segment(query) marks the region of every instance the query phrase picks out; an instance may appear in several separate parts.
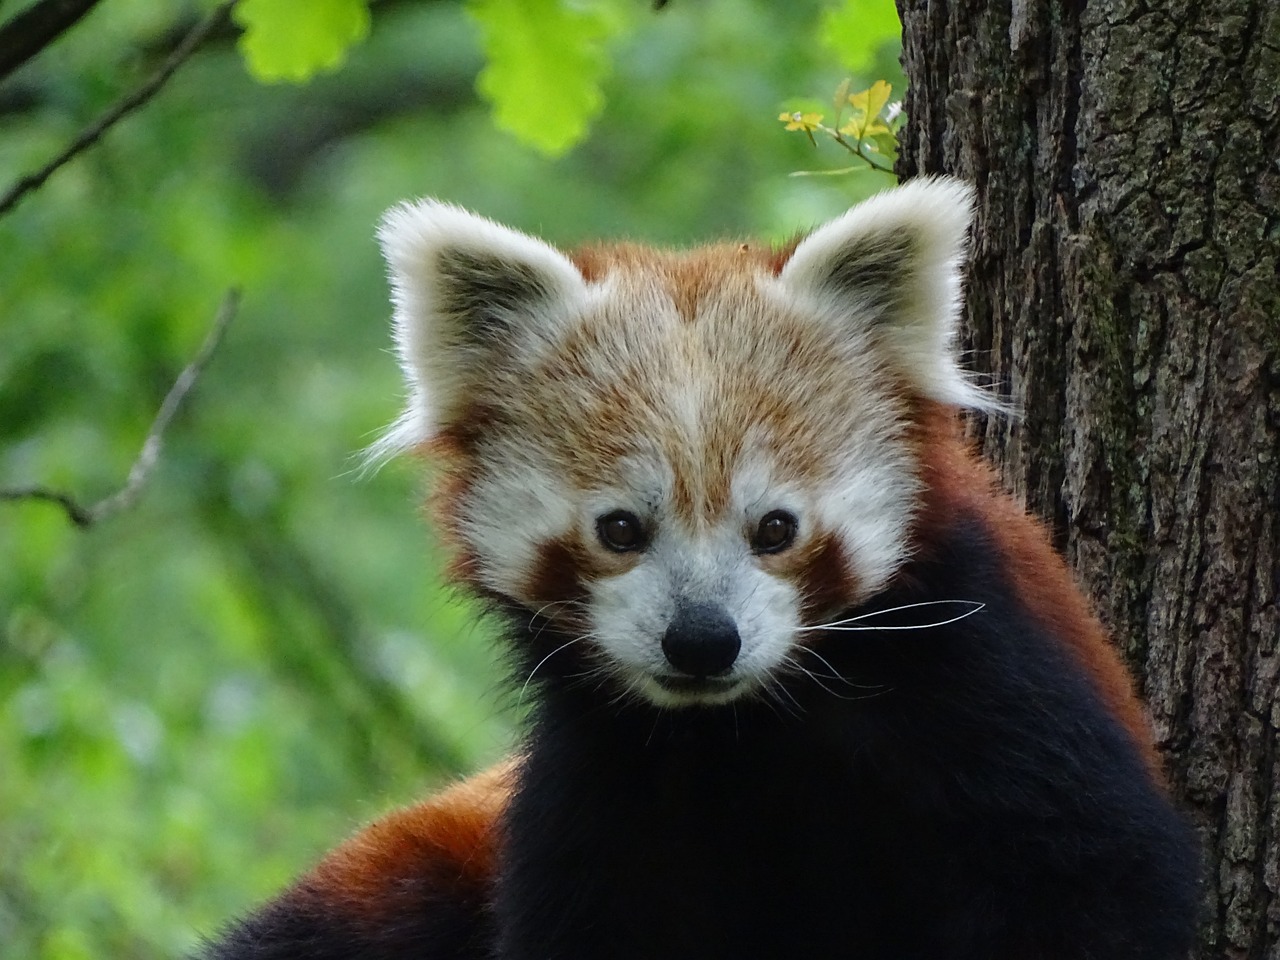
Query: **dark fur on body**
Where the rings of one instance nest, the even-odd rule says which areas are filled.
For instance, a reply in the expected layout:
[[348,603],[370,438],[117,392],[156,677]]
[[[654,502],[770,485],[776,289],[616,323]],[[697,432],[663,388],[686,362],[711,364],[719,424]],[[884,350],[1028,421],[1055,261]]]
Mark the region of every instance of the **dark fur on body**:
[[[430,960],[734,960],[849,957],[861,960],[1169,960],[1187,955],[1194,932],[1197,898],[1195,846],[1189,829],[1156,784],[1130,733],[1108,712],[1076,659],[1025,610],[994,555],[987,519],[955,516],[926,559],[912,560],[892,588],[859,613],[933,600],[982,602],[984,610],[949,625],[913,630],[824,634],[812,644],[828,662],[796,652],[817,679],[795,674],[772,697],[723,707],[660,711],[641,702],[616,704],[583,673],[588,666],[571,645],[539,668],[540,698],[513,801],[507,813],[493,888],[478,888],[451,877],[422,876],[398,886],[403,901],[371,920],[364,905],[301,884],[228,934],[207,956],[221,960],[426,958]],[[566,638],[529,626],[524,613],[515,645],[529,671]],[[939,619],[923,608],[877,618],[876,624],[916,624]]]

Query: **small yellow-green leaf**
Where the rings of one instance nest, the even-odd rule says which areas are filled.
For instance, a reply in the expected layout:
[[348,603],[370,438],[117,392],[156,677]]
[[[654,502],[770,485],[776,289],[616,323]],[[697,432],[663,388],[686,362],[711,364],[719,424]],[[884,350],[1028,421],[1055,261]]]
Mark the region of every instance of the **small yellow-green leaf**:
[[852,109],[849,121],[840,128],[839,133],[852,136],[859,140],[882,129],[889,129],[879,117],[879,113],[887,103],[892,89],[886,81],[877,81],[871,88],[848,96],[848,102]]
[[878,80],[869,89],[850,95],[849,100],[852,107],[871,119],[877,117],[889,102],[892,91],[891,85],[883,80]]
[[840,134],[851,135],[858,139],[863,139],[873,137],[880,133],[891,132],[890,128],[879,117],[868,120],[864,117],[856,117],[839,130]]
[[368,0],[241,0],[234,8],[234,19],[245,30],[238,43],[249,70],[257,80],[267,82],[286,80],[301,83],[320,71],[336,69],[343,61],[349,48],[366,37],[369,27]]
[[878,154],[884,157],[891,163],[896,162],[897,156],[897,137],[890,131],[886,130],[873,135],[864,141],[864,145]]
[[600,84],[607,66],[602,44],[617,23],[601,5],[570,4],[564,0],[470,0],[466,8],[481,28],[487,63],[478,80],[478,91],[493,105],[495,122],[524,142],[551,156],[561,155],[583,138],[589,123],[604,105]]
[[817,113],[805,113],[798,111],[789,113],[785,112],[779,115],[779,120],[787,124],[785,129],[789,131],[802,130],[810,132],[816,129],[820,126],[823,116]]
[[821,20],[820,35],[823,42],[834,51],[843,66],[857,73],[865,75],[873,69],[876,54],[884,45],[901,38],[901,26],[894,0],[844,0],[839,5],[825,12]]

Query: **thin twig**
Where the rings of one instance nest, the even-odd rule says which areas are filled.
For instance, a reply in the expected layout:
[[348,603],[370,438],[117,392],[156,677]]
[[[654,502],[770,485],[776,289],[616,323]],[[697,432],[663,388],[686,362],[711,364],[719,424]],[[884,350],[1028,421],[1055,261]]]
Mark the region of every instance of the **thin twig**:
[[224,297],[210,330],[196,355],[180,374],[166,394],[123,487],[116,492],[87,507],[83,506],[70,494],[41,486],[0,490],[0,501],[40,500],[57,503],[63,507],[72,523],[83,530],[133,506],[157,464],[162,447],[165,432],[206,366],[221,343],[226,330],[238,310],[241,292],[233,287]]
[[831,136],[834,141],[852,154],[865,162],[870,168],[895,177],[892,167],[885,167],[877,163],[865,152],[863,135],[859,134],[856,142],[852,143],[837,129],[828,128],[824,125],[819,128]]
[[69,494],[44,487],[35,486],[0,490],[0,501],[39,500],[53,502],[61,505],[74,525],[81,528],[88,528],[94,521],[91,511],[78,504]]
[[40,0],[0,26],[0,79],[5,78],[60,37],[101,1],[99,0]]
[[209,37],[218,28],[225,22],[237,0],[226,0],[189,31],[156,72],[141,86],[118,101],[80,134],[57,156],[39,170],[21,177],[0,199],[0,215],[7,213],[24,196],[42,186],[54,172],[97,142],[104,133],[118,121],[150,100]]

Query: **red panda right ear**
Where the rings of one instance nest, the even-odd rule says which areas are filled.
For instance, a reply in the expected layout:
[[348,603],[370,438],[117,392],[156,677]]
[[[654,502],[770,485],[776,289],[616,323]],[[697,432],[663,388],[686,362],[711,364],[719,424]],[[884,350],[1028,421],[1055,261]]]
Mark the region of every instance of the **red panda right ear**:
[[996,412],[1004,405],[980,389],[961,368],[956,344],[961,304],[961,283],[973,197],[972,188],[958,180],[941,177],[917,179],[875,195],[802,239],[780,271],[777,280],[792,293],[818,304],[851,338],[880,344],[885,356],[922,395],[955,405]]
[[375,462],[419,445],[456,420],[477,392],[498,386],[507,359],[517,353],[536,356],[541,346],[553,346],[556,333],[574,305],[585,296],[587,282],[567,258],[548,244],[449,204],[427,200],[396,205],[384,217],[377,235],[389,267],[395,313],[394,326],[397,352],[410,394],[405,412],[369,451],[369,459]]

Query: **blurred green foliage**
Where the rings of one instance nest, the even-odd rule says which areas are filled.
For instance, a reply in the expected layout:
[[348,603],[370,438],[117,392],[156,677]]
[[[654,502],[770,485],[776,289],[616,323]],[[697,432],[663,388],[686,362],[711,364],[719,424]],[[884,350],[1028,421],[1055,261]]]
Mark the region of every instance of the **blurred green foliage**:
[[[409,195],[440,195],[564,245],[608,235],[679,245],[728,234],[779,238],[831,216],[887,180],[872,170],[846,178],[788,178],[822,159],[774,120],[793,94],[834,89],[841,69],[819,37],[823,3],[672,2],[660,15],[638,6],[605,50],[602,112],[578,149],[552,160],[498,130],[474,86],[485,64],[480,29],[457,2],[375,3],[367,41],[350,48],[342,69],[300,85],[263,85],[248,74],[230,31],[189,63],[159,97],[0,220],[0,487],[47,483],[91,502],[121,486],[163,395],[200,343],[228,286],[244,288],[241,313],[170,432],[160,465],[136,508],[82,533],[53,505],[0,503],[0,958],[172,957],[283,883],[360,822],[510,748],[514,722],[491,629],[469,605],[443,591],[429,526],[417,516],[422,480],[404,464],[361,478],[353,457],[396,413],[402,390],[388,349],[386,285],[371,234],[382,210]],[[115,0],[0,87],[0,188],[43,163],[108,104],[147,75],[209,3]],[[892,30],[862,34],[867,71],[854,90],[884,77],[901,89]]]

